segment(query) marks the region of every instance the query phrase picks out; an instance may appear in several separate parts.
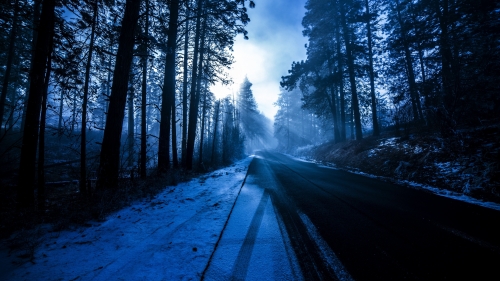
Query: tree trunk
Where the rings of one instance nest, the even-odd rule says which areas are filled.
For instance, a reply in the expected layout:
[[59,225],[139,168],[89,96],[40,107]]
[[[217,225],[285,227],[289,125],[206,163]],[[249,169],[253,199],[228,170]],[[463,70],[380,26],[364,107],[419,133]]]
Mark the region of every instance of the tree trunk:
[[166,56],[164,80],[164,84],[162,92],[162,102],[161,117],[159,141],[158,160],[158,172],[164,172],[170,168],[170,157],[169,144],[172,103],[175,98],[175,60],[176,46],[178,27],[178,20],[179,0],[172,0],[170,3],[170,14],[169,25]]
[[340,18],[337,18],[338,24],[336,31],[337,52],[338,66],[338,75],[339,75],[338,79],[340,106],[340,140],[345,142],[346,138],[346,127],[345,104],[344,80],[343,73],[344,72],[343,61],[343,57],[341,51],[340,25]]
[[[31,55],[32,55],[30,64],[31,72],[33,68],[35,63],[34,61],[35,55],[35,51],[37,47],[38,30],[40,25],[39,21],[40,17],[42,0],[34,0],[33,14],[33,18],[32,31],[33,29],[32,38],[32,46]],[[31,82],[31,74],[28,78],[28,85],[24,99],[23,104],[23,109],[21,125],[21,131],[24,132],[24,129],[26,118],[28,104]]]
[[366,22],[367,34],[369,54],[369,67],[370,85],[370,89],[371,105],[372,113],[373,135],[378,137],[380,134],[380,130],[378,122],[377,113],[377,103],[375,94],[374,75],[373,58],[372,41],[371,26],[370,13],[369,4],[368,0],[365,0],[366,12]]
[[44,169],[45,155],[45,132],[46,124],[47,102],[49,82],[51,73],[51,67],[53,47],[53,43],[52,39],[50,45],[51,45],[47,64],[47,68],[44,87],[43,91],[41,112],[40,123],[39,136],[38,165],[38,182],[37,186],[38,192],[37,191],[38,207],[39,211],[43,212],[45,207],[45,173]]
[[417,106],[418,93],[416,87],[414,70],[413,69],[413,60],[412,60],[410,48],[408,40],[406,36],[407,31],[403,29],[404,25],[403,19],[402,19],[399,6],[399,2],[400,1],[396,0],[396,9],[398,16],[398,21],[400,25],[401,29],[401,38],[403,42],[404,50],[405,54],[405,58],[407,66],[409,84],[410,92],[410,96],[412,103],[412,107],[413,117],[414,121],[418,122],[420,118],[419,117]]
[[198,110],[199,98],[196,94],[196,87],[198,76],[198,58],[200,38],[204,43],[204,29],[202,33],[200,26],[201,24],[201,17],[203,2],[203,0],[198,0],[197,9],[197,15],[194,52],[193,59],[192,78],[190,104],[189,116],[188,133],[186,152],[186,165],[185,167],[187,170],[191,170],[193,161],[194,147],[196,132]]
[[[9,123],[8,128],[13,128],[14,126],[14,122],[18,120],[18,113],[16,116],[16,111],[17,113],[16,107],[18,100],[17,96],[16,91],[11,91],[10,94],[10,102],[9,107],[10,105],[10,111],[7,119],[6,122],[8,121]],[[20,86],[19,75],[13,82],[13,88],[16,89]]]
[[76,122],[76,108],[77,100],[76,102],[77,96],[78,95],[74,94],[72,102],[73,107],[72,110],[72,114],[71,129],[71,133],[75,132],[74,131],[74,129]]
[[142,81],[141,106],[141,141],[140,164],[140,176],[142,179],[146,178],[147,139],[147,125],[146,121],[147,105],[147,62],[148,58],[149,24],[149,0],[146,0],[146,19],[145,28],[144,32],[146,37],[143,44],[144,51],[142,59],[143,66]]
[[[207,23],[206,18],[205,16],[205,20],[203,24],[202,35],[202,39],[200,47],[200,56],[199,63],[198,67],[199,71],[197,78],[196,94],[197,98],[197,102],[199,105],[199,101],[201,97],[201,81],[204,76],[203,73],[203,66],[205,47],[205,34]],[[203,128],[200,133],[200,142],[203,135]],[[205,82],[205,88],[204,88],[206,91],[206,84]],[[202,159],[199,159],[201,165],[201,163]],[[204,116],[202,114],[202,120]],[[205,94],[205,99],[206,97],[206,92]],[[209,61],[209,59],[206,60]]]
[[220,99],[217,103],[217,105],[214,116],[214,124],[213,139],[212,146],[211,165],[214,166],[215,166],[215,154],[217,139],[218,121],[219,114],[220,108]]
[[58,123],[58,134],[61,135],[62,133],[62,129],[63,111],[63,107],[64,91],[65,90],[61,89],[60,96],[59,106]]
[[[102,126],[104,129],[109,107],[109,100],[111,93],[110,84],[111,86],[111,73],[112,59],[112,55],[109,55],[109,58],[107,63],[108,67],[106,84],[105,90],[106,88],[106,94],[105,103],[103,107],[104,109],[104,115],[103,117],[104,121]],[[109,53],[112,53],[112,47],[114,44],[113,36],[111,39]]]
[[7,56],[7,63],[4,76],[4,79],[2,87],[2,91],[0,97],[0,130],[1,130],[3,122],[4,111],[10,77],[10,74],[12,66],[14,54],[14,50],[17,28],[17,24],[19,11],[19,7],[18,0],[16,0],[14,8],[14,13],[12,25],[9,38],[9,44]]
[[135,76],[132,68],[131,70],[130,75],[130,85],[128,93],[128,102],[127,135],[127,143],[128,159],[127,164],[128,168],[132,168],[134,165],[134,143],[135,145],[134,134],[135,130],[134,126],[135,122],[134,117],[134,103],[135,91],[134,82]]
[[330,87],[331,95],[331,99],[328,95],[327,91],[325,91],[325,94],[332,113],[334,134],[335,143],[339,143],[341,141],[340,136],[339,127],[338,129],[337,111],[336,100],[335,87]]
[[177,124],[176,107],[176,103],[175,98],[174,96],[174,100],[172,103],[172,108],[171,112],[172,116],[171,118],[172,122],[172,135],[171,139],[172,143],[172,154],[173,168],[176,169],[179,167],[178,159],[177,146],[177,130],[176,126]]
[[453,91],[452,71],[453,67],[453,58],[450,45],[448,26],[449,10],[448,0],[443,0],[442,9],[441,8],[440,1],[435,1],[436,12],[439,20],[439,26],[441,30],[439,41],[440,52],[441,56],[442,72],[442,82],[444,91],[444,95],[443,100],[446,106],[450,106],[453,102],[454,98]]
[[98,172],[97,188],[103,189],[106,188],[116,188],[118,183],[120,148],[120,144],[126,100],[129,76],[133,54],[134,40],[135,38],[134,33],[137,23],[139,14],[140,0],[127,0],[121,28],[114,72],[108,112],[100,156],[100,162]]
[[205,90],[203,105],[201,119],[201,131],[200,136],[199,155],[199,166],[201,167],[203,163],[203,149],[205,124],[206,115],[207,99],[207,94]]
[[88,192],[87,190],[87,181],[86,158],[86,145],[87,111],[88,95],[90,79],[90,72],[93,52],[94,44],[95,32],[95,28],[97,20],[98,9],[97,0],[93,5],[94,12],[91,30],[91,35],[88,53],[85,75],[84,89],[82,105],[82,115],[81,138],[80,169],[80,180],[79,184],[80,194],[86,198]]
[[[333,127],[334,135],[334,139],[335,143],[339,143],[340,141],[340,134],[338,126],[338,122],[337,105],[335,89],[334,85],[333,85],[329,87],[331,94],[330,96],[328,93],[328,89],[324,90],[325,97],[327,100],[329,106],[332,113]],[[329,70],[331,74],[332,72],[333,74],[331,61],[329,61]],[[319,77],[318,73],[317,76]],[[301,117],[302,119],[302,114]],[[302,120],[301,123],[302,125]],[[303,132],[303,127],[302,130]]]
[[226,108],[227,103],[225,101],[225,105],[223,111],[224,112],[226,112],[225,116],[224,113],[221,121],[222,125],[222,143],[221,147],[222,153],[222,158],[221,162],[224,164],[228,162],[227,158],[228,158],[229,149],[233,149],[225,145],[229,142],[227,140],[228,134],[227,130],[228,126],[227,121],[228,123],[227,116],[227,106]]
[[46,67],[51,47],[55,18],[55,0],[44,0],[42,8],[38,37],[33,62],[33,66],[31,71],[30,92],[28,100],[20,159],[19,177],[17,194],[19,207],[30,207],[34,205],[34,194],[35,174],[36,158],[40,112],[45,81]]
[[354,114],[352,106],[350,108],[351,113],[350,116],[350,126],[351,124],[350,128],[351,138],[353,140],[355,139],[354,126]]
[[355,76],[354,63],[354,59],[352,53],[352,43],[350,39],[351,32],[347,25],[346,17],[343,5],[340,2],[340,8],[344,39],[345,43],[348,67],[350,82],[352,99],[351,102],[351,106],[354,116],[355,125],[356,133],[356,139],[361,141],[362,137],[362,131],[361,124],[359,107],[359,103],[357,93]]
[[189,24],[190,20],[188,19],[190,14],[189,13],[189,9],[186,9],[186,20],[184,44],[184,50],[183,73],[183,81],[182,104],[182,131],[181,150],[182,158],[181,163],[184,168],[186,165],[186,153],[187,131],[188,124],[187,115],[187,109],[188,111],[187,103],[187,99],[188,84],[187,80],[188,70],[188,60],[189,38]]

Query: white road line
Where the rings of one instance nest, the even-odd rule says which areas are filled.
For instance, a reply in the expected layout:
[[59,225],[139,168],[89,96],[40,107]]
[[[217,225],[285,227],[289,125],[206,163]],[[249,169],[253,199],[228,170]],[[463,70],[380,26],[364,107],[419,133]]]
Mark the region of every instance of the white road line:
[[344,281],[352,281],[354,280],[351,275],[350,275],[336,255],[322,238],[314,225],[306,215],[298,211],[300,217],[302,221],[306,227],[309,235],[316,245],[320,251],[322,257],[327,263],[330,268],[335,274],[338,279]]

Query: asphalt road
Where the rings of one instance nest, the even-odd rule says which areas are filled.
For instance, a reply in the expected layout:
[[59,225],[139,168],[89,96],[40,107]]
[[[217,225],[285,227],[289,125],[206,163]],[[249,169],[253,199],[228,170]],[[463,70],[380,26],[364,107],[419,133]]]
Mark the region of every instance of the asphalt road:
[[[334,280],[338,279],[375,280],[500,280],[500,212],[482,207],[438,196],[425,191],[417,190],[346,172],[295,160],[281,154],[263,151],[258,153],[249,168],[249,175],[253,175],[261,186],[266,186],[277,213],[285,226],[303,274],[306,280]],[[305,214],[314,225],[319,234],[341,263],[346,272],[336,270],[320,253],[317,242],[300,215]]]

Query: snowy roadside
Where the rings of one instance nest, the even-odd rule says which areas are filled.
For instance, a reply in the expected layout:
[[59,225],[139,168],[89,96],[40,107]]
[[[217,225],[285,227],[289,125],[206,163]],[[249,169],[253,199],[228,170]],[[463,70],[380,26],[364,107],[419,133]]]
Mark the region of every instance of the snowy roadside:
[[395,179],[387,177],[374,175],[363,172],[358,169],[346,167],[347,168],[341,168],[337,167],[334,163],[324,163],[322,162],[295,156],[287,154],[284,154],[289,157],[299,161],[316,164],[321,167],[341,170],[352,173],[372,178],[380,179],[386,181],[395,182],[395,183],[413,188],[422,189],[431,192],[436,195],[445,197],[465,202],[500,211],[500,204],[493,202],[485,201],[474,198],[465,194],[430,186],[431,185],[423,184],[407,180]]
[[109,216],[107,220],[101,223],[92,223],[91,227],[59,232],[50,232],[43,236],[41,242],[34,255],[34,263],[29,262],[14,264],[16,257],[1,253],[0,261],[3,265],[0,274],[0,280],[171,280],[186,280],[199,279],[211,255],[245,177],[252,157],[248,157],[231,166],[178,185],[168,187],[153,199],[140,201]]

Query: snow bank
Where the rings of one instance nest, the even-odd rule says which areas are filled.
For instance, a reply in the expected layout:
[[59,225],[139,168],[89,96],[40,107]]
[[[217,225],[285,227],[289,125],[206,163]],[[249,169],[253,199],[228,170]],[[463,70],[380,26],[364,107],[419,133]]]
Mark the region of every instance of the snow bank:
[[91,222],[92,226],[68,231],[47,233],[42,239],[41,245],[36,249],[34,263],[13,264],[17,259],[12,256],[2,257],[0,263],[9,264],[0,274],[0,280],[186,280],[199,279],[207,263],[244,179],[252,157],[248,157],[232,166],[218,170],[189,182],[167,188],[153,199],[138,202],[110,216],[103,223]]

